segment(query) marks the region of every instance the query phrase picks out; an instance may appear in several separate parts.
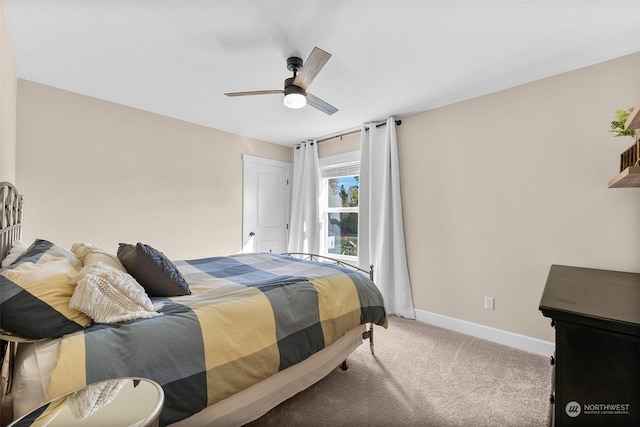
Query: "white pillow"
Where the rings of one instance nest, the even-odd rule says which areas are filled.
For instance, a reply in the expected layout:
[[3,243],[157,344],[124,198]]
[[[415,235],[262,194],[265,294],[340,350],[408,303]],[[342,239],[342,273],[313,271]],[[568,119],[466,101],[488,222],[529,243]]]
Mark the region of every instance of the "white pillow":
[[153,304],[143,288],[132,276],[117,269],[102,263],[85,266],[76,277],[72,279],[71,283],[76,285],[68,307],[81,311],[98,323],[116,323],[135,319],[156,317],[162,314],[157,312],[164,304]]
[[29,246],[24,242],[20,240],[15,240],[9,252],[3,261],[2,259],[1,267],[6,267],[14,263],[21,254],[24,253]]
[[89,243],[74,243],[71,248],[71,250],[77,258],[81,260],[83,267],[94,264],[103,263],[118,270],[125,273],[127,272],[117,256],[110,254],[100,247]]

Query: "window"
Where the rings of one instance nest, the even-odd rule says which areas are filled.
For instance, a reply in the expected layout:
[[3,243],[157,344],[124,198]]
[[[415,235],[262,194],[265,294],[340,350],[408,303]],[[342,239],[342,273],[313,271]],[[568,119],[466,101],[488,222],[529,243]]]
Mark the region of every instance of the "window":
[[326,255],[334,257],[341,257],[356,258],[358,254],[359,172],[359,152],[334,157],[321,159],[322,183],[322,199],[321,204],[323,224],[323,235],[321,239]]

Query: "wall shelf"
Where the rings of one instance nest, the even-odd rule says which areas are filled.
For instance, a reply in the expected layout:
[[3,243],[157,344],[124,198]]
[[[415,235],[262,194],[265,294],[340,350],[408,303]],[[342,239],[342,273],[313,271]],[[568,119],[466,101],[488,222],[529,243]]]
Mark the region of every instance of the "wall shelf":
[[625,130],[636,129],[640,129],[640,101],[634,108],[632,112],[625,123]]
[[[609,181],[608,188],[625,188],[640,187],[640,166],[629,166],[612,179]],[[640,129],[640,102],[637,103],[625,123],[625,130],[636,130]],[[637,162],[632,161],[629,163],[633,163],[637,164]],[[634,154],[634,158],[636,155],[640,156],[640,152],[639,154]]]
[[627,168],[621,172],[615,177],[609,181],[608,188],[623,188],[640,187],[640,166],[632,166]]

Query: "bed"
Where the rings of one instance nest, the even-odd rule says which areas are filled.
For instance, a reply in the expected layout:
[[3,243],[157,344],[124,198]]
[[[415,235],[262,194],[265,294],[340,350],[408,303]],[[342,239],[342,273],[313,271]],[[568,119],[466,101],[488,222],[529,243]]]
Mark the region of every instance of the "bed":
[[159,422],[164,426],[242,425],[256,419],[283,401],[314,384],[339,366],[345,370],[347,356],[368,338],[373,353],[373,324],[388,327],[384,302],[372,279],[372,273],[337,262],[320,262],[322,257],[298,254],[250,254],[170,261],[158,250],[143,243],[121,244],[115,254],[88,243],[78,243],[68,250],[42,238],[28,244],[21,242],[22,210],[23,198],[10,183],[1,183],[0,192],[1,209],[0,254],[4,266],[0,270],[0,339],[11,344],[7,354],[8,390],[12,397],[15,418],[55,397],[95,382],[124,377],[146,377],[162,385],[166,400]]

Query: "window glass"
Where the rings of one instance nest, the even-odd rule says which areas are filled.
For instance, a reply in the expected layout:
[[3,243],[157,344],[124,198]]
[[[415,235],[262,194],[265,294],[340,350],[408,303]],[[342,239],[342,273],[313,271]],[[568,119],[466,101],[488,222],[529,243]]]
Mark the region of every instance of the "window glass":
[[328,213],[328,228],[327,251],[330,254],[336,254],[348,256],[357,256],[358,232],[358,213]]
[[346,177],[332,178],[328,179],[328,208],[339,207],[358,207],[358,200],[359,180],[359,176],[350,176]]
[[324,179],[327,186],[327,252],[330,254],[336,254],[346,256],[357,256],[358,234],[358,211],[359,175],[350,175]]

